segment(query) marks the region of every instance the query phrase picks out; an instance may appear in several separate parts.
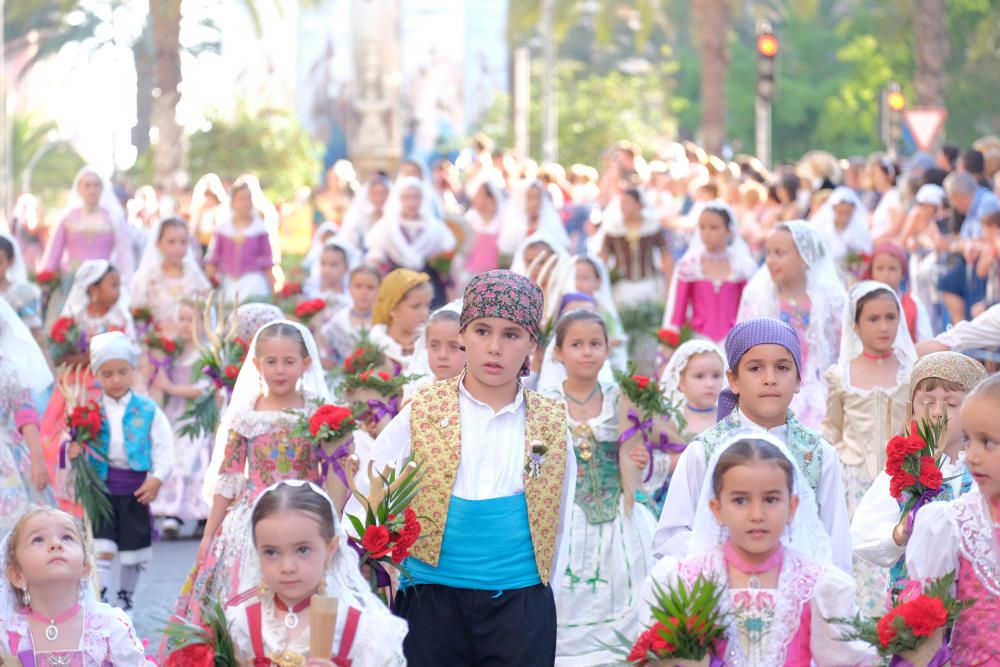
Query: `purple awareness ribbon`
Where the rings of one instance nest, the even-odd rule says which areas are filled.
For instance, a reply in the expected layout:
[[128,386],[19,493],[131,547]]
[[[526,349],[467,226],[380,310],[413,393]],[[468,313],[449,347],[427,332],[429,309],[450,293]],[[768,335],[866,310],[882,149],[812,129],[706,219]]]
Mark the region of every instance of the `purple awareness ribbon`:
[[354,441],[352,436],[346,439],[332,454],[327,455],[321,446],[316,446],[316,455],[321,464],[320,486],[324,485],[331,468],[335,474],[343,483],[345,487],[348,487],[347,476],[346,472],[339,462],[340,459],[348,455],[350,451],[349,448]]
[[936,489],[927,489],[917,500],[910,512],[907,519],[907,530],[908,534],[912,534],[916,512],[925,505],[929,503],[938,495],[942,492],[943,486]]

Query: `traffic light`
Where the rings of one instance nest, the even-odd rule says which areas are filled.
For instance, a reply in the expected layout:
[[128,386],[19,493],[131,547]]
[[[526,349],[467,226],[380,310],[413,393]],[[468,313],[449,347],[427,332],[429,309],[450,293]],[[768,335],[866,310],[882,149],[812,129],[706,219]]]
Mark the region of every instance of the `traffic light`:
[[899,83],[891,80],[883,91],[881,108],[882,116],[882,126],[881,131],[883,141],[886,145],[889,153],[894,156],[899,142],[902,137],[902,113],[906,106],[906,100]]
[[769,22],[761,21],[757,27],[757,96],[764,101],[770,101],[774,98],[775,86],[775,60],[779,50],[779,42]]

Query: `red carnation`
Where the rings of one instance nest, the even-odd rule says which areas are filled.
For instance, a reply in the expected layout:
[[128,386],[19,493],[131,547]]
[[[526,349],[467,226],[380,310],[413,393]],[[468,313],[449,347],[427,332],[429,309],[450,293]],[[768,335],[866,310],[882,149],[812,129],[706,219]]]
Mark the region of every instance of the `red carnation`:
[[39,283],[47,283],[53,281],[58,275],[53,271],[46,270],[41,272],[36,275],[36,281]]
[[928,637],[936,630],[946,624],[948,616],[946,607],[939,598],[922,595],[899,606],[899,614],[903,616],[907,624],[916,636]]
[[915,484],[917,480],[913,475],[901,469],[897,474],[892,477],[890,481],[890,493],[892,497],[898,500],[902,498],[903,492]]
[[242,338],[238,337],[234,339],[236,343],[243,348],[245,354],[249,349],[249,343]]
[[638,375],[633,375],[632,379],[636,384],[641,391],[647,388],[651,381],[649,377]]
[[680,333],[672,329],[659,329],[658,336],[660,342],[670,347],[675,348],[680,345]]
[[165,352],[169,354],[174,354],[176,351],[176,344],[173,340],[167,339],[163,339],[163,347]]
[[225,369],[224,373],[227,378],[234,380],[238,377],[239,373],[239,368],[234,365],[228,365]]
[[929,489],[935,490],[940,488],[943,483],[943,477],[941,472],[935,463],[934,459],[928,456],[922,456],[920,460],[921,465],[920,467],[919,482]]
[[899,613],[899,608],[891,610],[878,621],[877,626],[877,632],[879,641],[882,647],[887,648],[892,641],[896,638],[897,634],[896,628],[893,625],[893,621]]
[[51,336],[52,340],[58,343],[62,343],[66,342],[66,338],[69,330],[76,324],[72,317],[65,316],[57,319],[52,328]]
[[309,421],[309,429],[313,437],[317,437],[322,426],[326,425],[330,430],[335,432],[341,429],[345,422],[345,420],[349,422],[352,417],[352,412],[349,408],[332,405],[323,405],[312,415]]
[[349,356],[351,357],[346,358],[344,362],[344,369],[349,373],[353,372],[354,360],[354,356]]
[[410,555],[408,548],[397,542],[393,547],[391,553],[391,558],[397,565]]
[[391,376],[387,372],[383,371],[379,371],[378,376],[381,380],[385,381],[389,381],[391,380]]
[[169,654],[164,663],[164,667],[213,667],[215,663],[215,652],[211,645],[204,643],[198,643],[194,644],[190,644]]
[[362,540],[362,545],[364,549],[370,553],[372,558],[377,559],[383,557],[389,552],[390,546],[390,536],[388,528],[384,526],[370,525],[365,530]]
[[646,658],[652,643],[655,626],[643,632],[639,637],[626,659],[630,662],[637,662]]
[[363,371],[359,376],[362,381],[368,381],[372,374],[372,371]]

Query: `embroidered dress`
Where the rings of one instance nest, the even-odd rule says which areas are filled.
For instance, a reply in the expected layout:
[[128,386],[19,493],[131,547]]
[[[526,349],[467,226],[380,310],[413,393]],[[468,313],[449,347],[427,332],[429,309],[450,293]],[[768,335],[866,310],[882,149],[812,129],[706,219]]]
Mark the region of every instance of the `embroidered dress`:
[[271,291],[266,275],[275,264],[274,253],[265,221],[259,217],[255,217],[247,228],[235,228],[231,218],[216,227],[205,263],[216,265],[219,278],[228,299],[238,298],[245,300],[251,297],[269,296]]
[[78,650],[47,652],[35,652],[26,614],[15,611],[9,614],[0,612],[0,654],[7,653],[19,658],[22,665],[40,667],[138,667],[150,664],[129,618],[124,611],[96,601],[82,602],[84,617],[83,632]]
[[[867,645],[838,641],[843,629],[826,622],[827,618],[851,616],[855,613],[853,581],[836,568],[813,562],[794,550],[785,548],[777,586],[772,589],[726,588],[723,611],[731,615],[729,627],[722,656],[727,667],[835,667],[873,664],[873,658]],[[657,563],[644,590],[639,619],[644,626],[652,623],[648,600],[653,598],[653,582],[664,588],[680,579],[690,587],[700,575],[725,583],[728,579],[728,571],[722,549],[717,549],[680,561],[667,557]]]
[[27,425],[39,425],[39,417],[35,409],[28,389],[20,385],[17,372],[6,358],[0,357],[0,535],[11,529],[24,509],[30,504],[55,505],[55,500],[50,486],[40,494],[31,482],[30,473],[30,452],[20,433],[20,429]]
[[[618,458],[618,427],[617,404],[620,394],[614,383],[602,383],[603,399],[601,413],[584,423],[569,419],[577,463],[575,502],[570,511],[565,539],[569,546],[568,559],[557,603],[557,665],[600,665],[615,661],[615,655],[596,646],[597,641],[614,646],[617,631],[630,636],[640,631],[636,614],[639,590],[652,563],[650,551],[655,519],[649,507],[638,503],[626,510]],[[554,391],[549,396],[564,401],[562,391]]]
[[214,493],[232,500],[218,533],[214,536],[204,562],[192,571],[183,587],[175,611],[184,618],[195,619],[200,617],[200,606],[204,600],[227,599],[248,587],[241,585],[240,566],[249,558],[256,558],[249,529],[251,507],[257,496],[272,483],[288,479],[315,481],[319,480],[319,469],[312,445],[306,439],[289,437],[296,418],[284,412],[254,410],[235,416],[228,438],[220,472]]
[[997,642],[1000,631],[1000,553],[998,529],[985,498],[977,488],[951,503],[932,503],[918,512],[906,555],[907,567],[912,578],[922,580],[940,577],[957,570],[956,598],[974,600],[973,605],[959,616],[952,630],[951,640],[952,666],[1000,667],[1000,647]]
[[154,320],[158,323],[176,322],[178,306],[183,299],[199,299],[205,297],[211,288],[209,281],[201,272],[185,271],[179,276],[170,276],[165,274],[160,266],[156,266],[146,274],[137,273],[133,282],[130,304],[133,307],[145,306],[151,309]]

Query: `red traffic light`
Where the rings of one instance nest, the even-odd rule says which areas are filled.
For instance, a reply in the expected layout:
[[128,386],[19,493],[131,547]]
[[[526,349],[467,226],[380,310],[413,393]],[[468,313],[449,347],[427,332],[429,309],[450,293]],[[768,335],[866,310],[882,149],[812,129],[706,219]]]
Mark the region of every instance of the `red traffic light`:
[[779,50],[779,43],[777,37],[771,33],[765,33],[758,36],[757,41],[757,49],[759,54],[766,58],[774,58],[777,54]]
[[888,93],[886,100],[889,107],[892,111],[901,111],[905,106],[905,96],[899,90],[893,90]]

